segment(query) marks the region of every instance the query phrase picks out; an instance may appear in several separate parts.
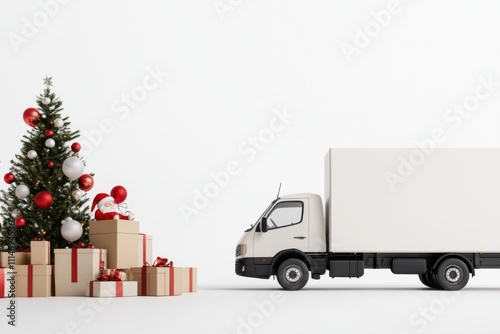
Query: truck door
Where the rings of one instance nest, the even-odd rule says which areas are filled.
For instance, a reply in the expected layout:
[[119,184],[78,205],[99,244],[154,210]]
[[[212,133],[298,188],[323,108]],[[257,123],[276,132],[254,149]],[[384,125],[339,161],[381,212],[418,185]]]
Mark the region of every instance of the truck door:
[[262,232],[254,234],[254,257],[272,257],[282,250],[294,248],[306,252],[309,250],[308,199],[298,200],[283,201],[276,203],[272,210],[267,215],[267,220],[268,230],[266,233]]

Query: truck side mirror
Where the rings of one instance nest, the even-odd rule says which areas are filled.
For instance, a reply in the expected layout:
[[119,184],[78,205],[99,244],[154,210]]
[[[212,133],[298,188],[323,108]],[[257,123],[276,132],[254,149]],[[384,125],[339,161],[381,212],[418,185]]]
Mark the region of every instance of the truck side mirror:
[[261,231],[265,233],[268,231],[267,218],[265,217],[263,217],[261,221]]

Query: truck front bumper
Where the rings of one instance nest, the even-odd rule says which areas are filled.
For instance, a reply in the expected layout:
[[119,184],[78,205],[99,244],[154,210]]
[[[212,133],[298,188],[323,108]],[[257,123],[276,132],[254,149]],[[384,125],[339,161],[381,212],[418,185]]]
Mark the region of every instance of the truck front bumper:
[[243,258],[241,259],[237,259],[235,263],[235,273],[240,276],[256,278],[268,279],[271,275],[271,261],[268,262],[268,264],[263,264],[259,263],[259,266],[255,264],[255,258]]

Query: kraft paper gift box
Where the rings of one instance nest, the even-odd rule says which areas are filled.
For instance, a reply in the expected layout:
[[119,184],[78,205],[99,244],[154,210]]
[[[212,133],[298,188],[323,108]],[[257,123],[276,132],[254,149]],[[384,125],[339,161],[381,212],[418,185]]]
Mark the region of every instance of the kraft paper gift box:
[[137,267],[138,251],[137,247],[139,231],[139,222],[124,220],[101,220],[99,221],[93,221],[89,222],[89,233],[91,243],[97,248],[106,249],[108,252],[108,267],[113,268],[126,268]]
[[66,249],[55,249],[55,296],[85,296],[88,283],[97,279],[100,274],[101,267],[106,268],[107,251],[105,249],[89,248],[70,248]]
[[[26,265],[30,264],[31,253],[29,252],[16,252],[14,253],[15,261],[14,265]],[[7,252],[1,252],[0,265],[0,267],[9,267],[9,253]],[[11,262],[13,261],[12,259]]]
[[18,265],[14,268],[16,272],[15,277],[16,297],[50,297],[52,293],[51,284],[53,270],[51,265]]
[[196,292],[197,290],[197,268],[191,267],[183,267],[182,270],[182,292]]
[[132,297],[137,296],[137,281],[91,281],[88,285],[86,293],[86,297]]
[[50,242],[48,241],[31,241],[31,264],[36,265],[49,265],[50,263]]
[[14,275],[10,269],[6,268],[0,268],[0,298],[6,298],[10,297],[9,294],[14,293],[15,293],[15,279]]
[[137,294],[140,296],[167,296],[182,295],[182,272],[181,268],[173,267],[148,267],[134,268],[130,268],[131,276],[131,280],[138,281]]
[[147,261],[147,263],[152,264],[152,237],[153,236],[144,234],[140,233],[138,237],[138,261],[136,265],[135,265],[131,267],[143,266]]

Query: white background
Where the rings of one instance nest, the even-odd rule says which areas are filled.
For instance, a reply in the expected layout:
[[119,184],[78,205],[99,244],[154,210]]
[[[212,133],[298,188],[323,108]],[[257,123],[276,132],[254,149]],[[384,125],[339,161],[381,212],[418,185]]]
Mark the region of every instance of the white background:
[[[27,129],[22,120],[22,111],[35,105],[35,97],[43,91],[42,77],[52,75],[55,93],[60,96],[73,128],[82,131],[85,148],[86,171],[95,173],[95,187],[89,194],[90,198],[119,184],[129,189],[128,206],[134,212],[143,232],[154,235],[154,253],[172,259],[178,266],[198,266],[200,293],[176,298],[115,300],[91,319],[76,311],[85,298],[59,298],[19,301],[19,330],[38,327],[37,333],[64,332],[67,323],[74,323],[83,334],[116,327],[126,332],[163,323],[175,332],[239,333],[299,332],[315,330],[319,332],[345,331],[394,333],[477,332],[479,326],[492,333],[495,323],[493,310],[498,310],[500,278],[496,272],[482,271],[454,301],[438,292],[425,291],[415,277],[401,277],[382,272],[371,272],[359,281],[332,281],[327,278],[309,285],[309,290],[280,295],[284,301],[251,328],[239,328],[238,319],[259,318],[254,303],[270,299],[278,282],[246,279],[234,275],[234,251],[238,238],[275,196],[279,183],[283,182],[282,193],[309,192],[323,194],[323,157],[329,147],[416,147],[416,142],[429,138],[436,127],[445,130],[446,140],[439,147],[500,147],[500,85],[471,112],[453,122],[444,120],[449,110],[473,97],[482,77],[500,83],[499,5],[494,1],[401,1],[391,6],[389,1],[220,1],[218,10],[212,0],[190,2],[144,1],[70,1],[66,2],[42,1],[5,2],[0,3],[1,92],[0,105],[2,116],[0,171],[8,172],[9,162],[21,147],[20,139]],[[222,172],[232,160],[240,165],[237,173],[189,219],[181,214],[181,207],[192,206],[197,191],[202,192],[213,181],[210,174]],[[436,317],[424,326],[409,320],[415,312],[432,305]],[[270,137],[269,127],[275,120],[276,112],[286,110],[293,117]],[[263,140],[254,156],[240,151],[251,148],[251,138],[260,135]],[[134,108],[124,109],[123,95],[133,95]],[[357,52],[346,58],[340,46],[357,47]],[[147,79],[154,68],[163,73],[158,82]],[[157,87],[147,91],[140,87],[144,80]],[[371,28],[368,38],[358,32]],[[1,328],[7,328],[3,314]]]

